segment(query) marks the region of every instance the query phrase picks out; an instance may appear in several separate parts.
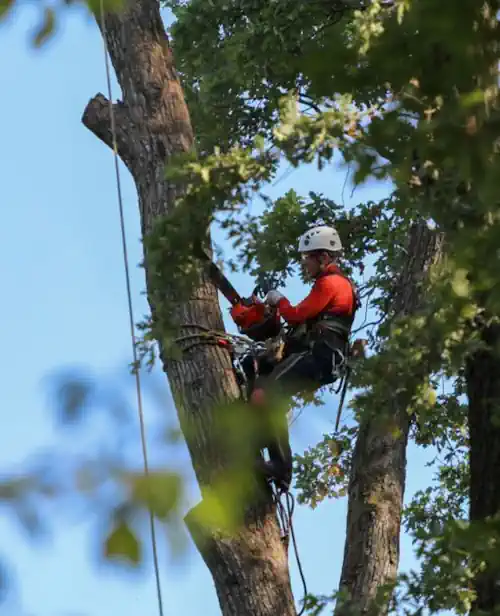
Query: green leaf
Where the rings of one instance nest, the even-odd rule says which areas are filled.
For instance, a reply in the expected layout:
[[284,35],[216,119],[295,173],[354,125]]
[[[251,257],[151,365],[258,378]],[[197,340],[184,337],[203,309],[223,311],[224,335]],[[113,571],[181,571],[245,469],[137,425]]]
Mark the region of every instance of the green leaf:
[[81,377],[63,377],[56,393],[56,399],[60,414],[60,418],[63,423],[73,423],[81,421],[84,417],[92,396],[94,389],[91,381],[82,375]]
[[200,175],[203,181],[203,182],[208,183],[210,180],[210,169],[207,167],[201,167],[200,171]]
[[0,0],[0,21],[6,18],[13,7],[15,2],[15,0]]
[[216,530],[223,532],[234,532],[236,529],[236,521],[235,510],[228,501],[216,490],[207,490],[204,494],[203,501],[192,510],[192,517],[195,522],[200,528],[204,528],[212,532]]
[[136,566],[141,562],[141,546],[135,535],[128,525],[124,521],[120,521],[113,529],[105,541],[104,548],[104,554],[107,559],[114,560],[124,560]]
[[43,20],[36,31],[33,38],[33,44],[35,48],[40,48],[48,39],[52,34],[54,30],[55,24],[55,12],[51,7],[46,7],[44,13]]
[[182,493],[182,482],[180,477],[176,474],[168,472],[150,472],[149,476],[141,475],[132,477],[132,498],[146,506],[158,519],[165,520],[178,504]]
[[[104,0],[104,4],[103,2],[105,12],[116,12],[122,9],[124,5],[125,0]],[[101,0],[85,0],[89,10],[97,16],[100,14]]]
[[467,270],[463,269],[457,269],[454,275],[452,282],[452,287],[455,294],[460,297],[467,297],[470,292],[470,285],[468,279],[468,274]]

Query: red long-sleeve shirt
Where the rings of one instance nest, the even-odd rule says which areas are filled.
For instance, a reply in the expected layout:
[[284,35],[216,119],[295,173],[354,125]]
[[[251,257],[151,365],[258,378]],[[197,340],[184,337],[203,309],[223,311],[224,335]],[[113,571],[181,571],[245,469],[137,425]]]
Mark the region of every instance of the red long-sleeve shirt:
[[354,310],[354,297],[352,285],[349,280],[342,275],[340,269],[335,265],[330,265],[321,276],[317,278],[308,296],[296,306],[292,306],[287,298],[282,298],[278,304],[280,314],[286,322],[292,325],[297,325],[325,313],[337,315],[352,315]]

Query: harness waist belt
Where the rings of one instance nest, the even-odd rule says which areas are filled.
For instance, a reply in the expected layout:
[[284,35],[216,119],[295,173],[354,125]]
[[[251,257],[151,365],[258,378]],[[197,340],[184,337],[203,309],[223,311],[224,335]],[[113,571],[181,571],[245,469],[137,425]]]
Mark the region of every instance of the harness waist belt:
[[329,329],[337,330],[348,336],[350,333],[351,326],[353,320],[351,316],[330,315],[326,314],[321,316],[314,324],[322,324]]

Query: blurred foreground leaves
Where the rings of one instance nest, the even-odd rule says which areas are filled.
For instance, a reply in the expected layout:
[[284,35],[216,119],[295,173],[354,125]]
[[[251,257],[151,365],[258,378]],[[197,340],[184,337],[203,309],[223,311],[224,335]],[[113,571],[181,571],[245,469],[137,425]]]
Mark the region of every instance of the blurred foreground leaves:
[[[64,13],[70,8],[83,6],[88,9],[90,13],[99,15],[101,0],[60,0],[56,2],[47,0],[38,0],[36,6],[39,16],[37,24],[31,34],[31,43],[34,48],[40,48],[54,36]],[[13,17],[22,4],[21,0],[0,0],[0,24],[9,17]],[[115,11],[120,10],[123,6],[125,0],[102,0],[105,11]]]
[[[198,137],[200,157],[170,162],[168,179],[185,183],[187,191],[170,219],[159,220],[147,242],[160,296],[166,286],[178,285],[178,302],[188,293],[195,273],[189,219],[200,225],[219,220],[240,253],[240,266],[254,274],[272,275],[280,284],[296,269],[296,236],[319,219],[337,224],[348,249],[346,257],[362,277],[369,255],[374,255],[373,275],[365,284],[379,317],[391,316],[395,280],[405,258],[404,245],[410,224],[419,218],[431,222],[447,236],[449,258],[426,287],[428,305],[421,314],[395,322],[386,318],[374,335],[372,348],[377,354],[368,358],[352,382],[362,390],[355,398],[356,414],[385,411],[389,394],[403,393],[417,422],[413,434],[422,446],[434,445],[443,457],[434,489],[418,494],[406,511],[408,530],[413,533],[422,561],[421,570],[407,577],[410,598],[417,603],[414,613],[452,608],[462,614],[471,607],[470,581],[498,556],[498,520],[470,526],[463,519],[468,480],[466,416],[456,399],[437,395],[437,374],[459,381],[464,359],[477,349],[477,332],[489,312],[495,320],[500,311],[498,276],[500,214],[498,195],[499,155],[498,140],[498,3],[414,1],[395,1],[396,11],[385,11],[374,0],[369,11],[346,15],[340,28],[331,4],[283,0],[280,4],[250,0],[171,0],[177,21],[172,31],[178,63]],[[162,459],[149,483],[131,466],[127,440],[138,437],[132,421],[123,420],[102,429],[103,442],[93,452],[80,431],[72,443],[84,451],[51,458],[43,470],[28,471],[4,486],[7,498],[28,528],[36,528],[48,519],[39,503],[79,502],[106,522],[103,554],[138,564],[144,559],[143,508],[149,504],[160,523],[175,533],[183,497],[173,469]],[[275,178],[280,158],[295,167],[315,161],[320,169],[328,169],[335,151],[353,166],[356,185],[370,177],[394,181],[391,197],[348,210],[316,192],[304,197],[290,191],[274,201],[261,194],[269,181]],[[313,507],[325,497],[341,495],[349,465],[349,450],[338,435],[326,435],[323,441],[296,460],[302,499]],[[197,512],[201,525],[230,527],[239,502],[250,486],[236,473],[214,484]],[[73,423],[90,420],[85,408],[97,394],[91,385],[65,389],[62,415]],[[221,429],[224,447],[236,449],[254,428],[241,422],[241,430]],[[42,21],[34,43],[47,41],[56,21],[41,3]],[[159,304],[160,327],[153,337],[164,340],[170,307]],[[245,209],[255,195],[263,196],[266,209],[262,217]],[[3,3],[4,17],[18,3]],[[422,165],[415,166],[415,151]]]
[[30,539],[41,539],[57,531],[62,523],[93,520],[94,531],[101,539],[101,555],[105,560],[140,567],[147,561],[149,540],[146,513],[151,512],[155,519],[161,544],[170,547],[173,556],[186,552],[187,538],[183,524],[184,488],[189,479],[182,467],[184,452],[178,438],[169,438],[177,432],[169,425],[174,416],[165,385],[155,388],[154,378],[150,377],[146,383],[145,396],[153,412],[146,417],[151,448],[150,472],[146,475],[141,461],[140,436],[131,380],[99,378],[83,370],[65,370],[48,378],[50,406],[54,413],[56,431],[53,443],[38,451],[11,472],[4,471],[0,481],[0,503]]
[[[139,426],[132,379],[97,378],[85,370],[66,369],[48,378],[50,407],[54,414],[56,431],[53,444],[36,453],[12,472],[4,472],[0,482],[0,502],[30,540],[40,540],[56,532],[67,522],[92,520],[95,535],[99,537],[99,556],[106,562],[138,569],[143,567],[150,559],[150,529],[148,518],[152,515],[156,525],[158,543],[175,558],[186,555],[189,544],[184,519],[189,508],[189,527],[208,537],[213,533],[234,533],[243,521],[246,506],[260,486],[253,471],[256,451],[265,438],[262,431],[272,425],[274,414],[267,417],[264,429],[260,414],[252,412],[249,405],[238,403],[218,408],[214,416],[214,438],[223,458],[233,460],[233,464],[216,473],[212,485],[203,488],[203,498],[199,505],[191,507],[200,498],[191,492],[194,480],[184,440],[180,439],[173,406],[162,373],[145,374],[143,381],[150,469],[146,476],[142,463]],[[286,414],[285,400],[276,399],[279,415]]]

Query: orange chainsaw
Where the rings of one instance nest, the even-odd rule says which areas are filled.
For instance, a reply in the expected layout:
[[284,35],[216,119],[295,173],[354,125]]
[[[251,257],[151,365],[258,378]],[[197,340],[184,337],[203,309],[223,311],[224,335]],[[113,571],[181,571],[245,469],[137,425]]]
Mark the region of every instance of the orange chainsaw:
[[220,269],[212,260],[202,246],[198,244],[195,255],[205,262],[207,274],[217,288],[231,304],[233,314],[237,306],[242,307],[240,319],[233,315],[241,333],[258,342],[262,342],[270,338],[276,337],[281,332],[281,324],[279,315],[276,309],[272,308],[257,300],[257,294],[262,288],[258,284],[250,298],[243,298],[236,290]]

